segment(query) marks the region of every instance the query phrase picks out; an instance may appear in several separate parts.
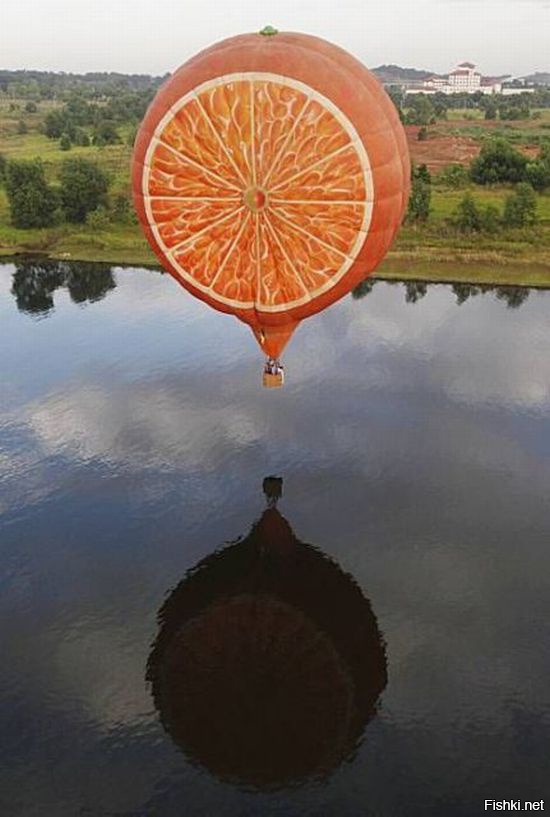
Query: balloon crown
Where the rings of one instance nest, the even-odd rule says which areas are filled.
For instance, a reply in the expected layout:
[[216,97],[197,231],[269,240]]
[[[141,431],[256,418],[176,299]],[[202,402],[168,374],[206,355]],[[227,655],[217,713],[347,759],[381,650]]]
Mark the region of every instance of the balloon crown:
[[270,25],[266,25],[259,33],[264,36],[271,36],[275,35],[279,33],[277,29]]

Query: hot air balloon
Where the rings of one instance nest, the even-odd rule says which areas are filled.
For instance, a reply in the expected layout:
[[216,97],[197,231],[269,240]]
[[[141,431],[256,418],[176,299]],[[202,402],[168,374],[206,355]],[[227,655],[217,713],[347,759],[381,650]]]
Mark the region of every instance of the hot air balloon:
[[136,139],[132,171],[134,203],[144,232],[164,268],[187,290],[216,309],[233,315],[250,326],[268,360],[264,385],[279,385],[283,379],[278,359],[300,321],[335,303],[375,269],[387,252],[403,218],[408,199],[410,167],[406,138],[395,107],[375,77],[356,59],[337,46],[315,37],[297,33],[280,33],[269,26],[259,33],[240,35],[217,43],[190,59],[165,82],[148,109]]
[[387,682],[387,663],[384,643],[371,606],[352,577],[318,549],[299,540],[276,506],[283,480],[272,477],[263,480],[268,506],[246,537],[210,555],[196,565],[168,596],[159,611],[159,630],[148,661],[147,676],[163,727],[190,761],[222,779],[261,790],[273,790],[326,778],[355,753]]

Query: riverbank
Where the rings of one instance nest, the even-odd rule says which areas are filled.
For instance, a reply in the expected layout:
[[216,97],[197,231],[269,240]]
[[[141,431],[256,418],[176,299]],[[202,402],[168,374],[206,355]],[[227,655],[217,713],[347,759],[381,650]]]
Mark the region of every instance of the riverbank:
[[[404,228],[389,255],[376,273],[376,278],[439,282],[540,287],[550,288],[550,249],[542,239],[536,243],[525,238],[507,241],[479,237],[459,240],[430,236],[429,231]],[[1,225],[0,230],[0,259],[7,260],[11,257],[37,255],[59,260],[92,261],[125,266],[160,266],[137,225],[110,226],[105,230],[94,231],[86,226],[78,227],[64,226],[45,230],[19,230]]]

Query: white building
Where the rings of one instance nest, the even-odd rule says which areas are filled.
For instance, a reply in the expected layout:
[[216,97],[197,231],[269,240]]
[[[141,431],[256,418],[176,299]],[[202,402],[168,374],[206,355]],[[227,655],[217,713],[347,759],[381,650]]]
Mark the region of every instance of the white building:
[[496,94],[502,91],[502,82],[500,78],[483,77],[476,69],[475,64],[468,62],[463,62],[446,75],[435,75],[427,79],[420,88],[408,91],[408,93],[423,93],[427,94],[440,93],[448,94],[480,92],[484,94]]

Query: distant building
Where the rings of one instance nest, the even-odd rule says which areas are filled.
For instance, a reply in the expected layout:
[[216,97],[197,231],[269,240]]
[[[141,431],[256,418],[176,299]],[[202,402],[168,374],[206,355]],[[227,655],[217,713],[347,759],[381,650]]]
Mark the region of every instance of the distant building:
[[467,93],[472,94],[478,92],[485,94],[501,94],[503,78],[484,77],[476,70],[476,66],[469,62],[463,62],[446,75],[434,75],[426,79],[420,87],[408,90],[408,93],[423,93],[428,94],[439,93],[448,94]]

